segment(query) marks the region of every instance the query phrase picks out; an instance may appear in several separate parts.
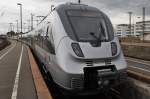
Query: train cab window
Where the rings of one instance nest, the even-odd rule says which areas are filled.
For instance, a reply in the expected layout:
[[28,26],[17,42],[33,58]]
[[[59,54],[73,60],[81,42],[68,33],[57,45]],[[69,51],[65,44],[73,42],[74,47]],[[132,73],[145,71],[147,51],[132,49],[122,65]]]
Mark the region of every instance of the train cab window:
[[46,38],[48,38],[48,33],[49,27],[48,25],[46,32]]
[[47,45],[49,49],[50,53],[55,55],[55,49],[53,37],[52,33],[52,29],[51,25],[48,29],[48,36],[47,34],[48,38],[47,41]]
[[[104,17],[100,14],[102,13],[91,11],[87,11],[73,10],[69,10],[71,11],[67,11],[67,15],[70,23],[71,25],[71,27],[74,33],[73,33],[76,37],[78,41],[86,42],[91,41],[93,41],[99,39],[101,41],[109,41],[111,39],[110,36],[111,35],[112,35],[114,34],[110,31],[108,31],[108,27],[112,27],[107,25],[108,22],[106,22]],[[110,32],[112,33],[109,33]]]
[[[114,32],[113,27],[108,17],[102,12],[98,9],[93,7],[91,7],[84,5],[68,5],[67,7],[64,5],[61,6],[56,8],[56,12],[57,11],[59,16],[60,16],[61,21],[67,34],[70,39],[80,42],[88,42],[98,39],[100,39],[101,42],[108,42],[113,40],[114,38]],[[90,34],[94,34],[94,36],[92,35]]]

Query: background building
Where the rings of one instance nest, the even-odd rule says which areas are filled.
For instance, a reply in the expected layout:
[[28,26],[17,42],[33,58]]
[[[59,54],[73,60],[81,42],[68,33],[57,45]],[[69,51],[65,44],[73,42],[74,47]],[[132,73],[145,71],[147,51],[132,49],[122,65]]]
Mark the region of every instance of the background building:
[[[144,36],[144,40],[150,40],[150,21],[145,21],[144,23],[145,23]],[[137,35],[141,35],[142,38],[143,33],[143,21],[140,22],[136,22],[136,33]]]
[[131,32],[130,34],[129,24],[118,24],[116,27],[115,32],[116,30],[116,35],[120,37],[126,37],[130,36],[141,37],[142,40],[144,36],[144,40],[150,40],[150,21],[145,21],[144,24],[145,24],[144,35],[143,34],[143,21],[139,21],[141,22],[136,22],[136,24],[131,26]]
[[131,34],[130,32],[129,25],[127,24],[118,24],[116,28],[116,32],[117,36],[121,37],[125,37],[130,36],[135,34],[135,29],[133,24],[131,27]]

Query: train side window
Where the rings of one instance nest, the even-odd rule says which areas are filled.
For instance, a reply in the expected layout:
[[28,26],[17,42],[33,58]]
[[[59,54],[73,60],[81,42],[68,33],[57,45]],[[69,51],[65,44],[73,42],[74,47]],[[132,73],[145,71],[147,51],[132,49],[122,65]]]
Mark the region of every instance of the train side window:
[[52,27],[50,26],[48,30],[48,44],[50,45],[48,45],[50,52],[50,53],[55,55],[55,49],[53,37],[52,32]]
[[46,31],[46,38],[47,40],[49,36],[48,35],[49,30],[49,26],[47,26]]
[[38,40],[37,44],[41,47],[42,47],[43,39],[43,29],[41,28],[40,27],[37,31],[37,36]]

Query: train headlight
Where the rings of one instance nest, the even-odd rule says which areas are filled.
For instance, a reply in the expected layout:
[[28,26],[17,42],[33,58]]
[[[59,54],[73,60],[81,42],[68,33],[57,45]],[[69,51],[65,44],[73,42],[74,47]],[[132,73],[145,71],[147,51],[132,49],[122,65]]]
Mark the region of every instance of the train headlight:
[[117,54],[117,44],[115,42],[111,42],[111,46],[112,56],[113,56]]
[[72,43],[71,45],[73,50],[77,56],[81,57],[85,57],[84,56],[80,47],[78,43]]

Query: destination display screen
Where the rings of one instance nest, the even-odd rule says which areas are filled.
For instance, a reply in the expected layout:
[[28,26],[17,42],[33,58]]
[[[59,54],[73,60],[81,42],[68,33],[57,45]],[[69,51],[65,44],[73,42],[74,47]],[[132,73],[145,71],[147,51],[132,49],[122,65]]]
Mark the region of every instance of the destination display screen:
[[73,11],[67,11],[67,14],[70,16],[74,16],[87,17],[100,17],[100,13],[92,11],[84,11],[80,10],[82,11],[75,10]]

